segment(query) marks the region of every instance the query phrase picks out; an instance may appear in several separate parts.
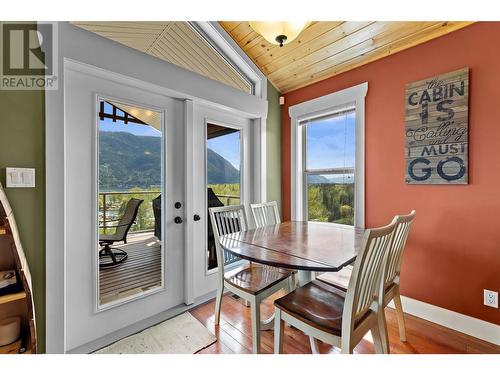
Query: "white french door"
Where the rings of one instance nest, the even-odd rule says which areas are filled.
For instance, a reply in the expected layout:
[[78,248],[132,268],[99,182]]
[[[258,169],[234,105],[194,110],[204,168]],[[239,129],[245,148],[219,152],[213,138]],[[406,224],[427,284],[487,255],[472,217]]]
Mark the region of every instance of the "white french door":
[[[115,77],[103,78],[103,72],[94,75],[91,69],[65,68],[65,73],[65,217],[65,253],[65,306],[66,310],[65,335],[65,351],[69,351],[183,303],[184,299],[184,235],[183,224],[174,222],[175,217],[183,218],[185,177],[184,128],[185,102],[149,91],[135,81]],[[99,298],[99,218],[102,213],[98,211],[99,176],[98,127],[99,100],[117,104],[121,108],[138,108],[144,112],[159,114],[157,130],[162,132],[161,167],[161,194],[161,235],[155,232],[154,243],[161,245],[161,275],[157,284],[148,290],[106,304]],[[114,269],[130,267],[132,260],[130,249],[128,259]],[[150,209],[151,202],[144,200],[143,207]],[[153,239],[153,233],[138,231],[143,236],[149,235]],[[121,150],[125,158],[127,152],[132,152],[126,148]],[[176,202],[181,202],[181,208],[176,208]]]
[[[188,253],[191,254],[192,266],[187,268],[189,280],[186,284],[190,290],[188,295],[187,302],[192,302],[196,299],[216,290],[217,284],[217,270],[215,262],[215,253],[210,251],[210,245],[208,239],[208,209],[207,188],[211,188],[219,201],[225,205],[241,204],[246,206],[260,199],[260,169],[259,160],[260,128],[256,127],[253,120],[233,113],[226,112],[221,109],[194,103],[192,128],[188,130],[187,138],[187,148],[191,153],[188,158],[192,163],[191,175],[187,178],[192,180],[188,194],[193,198],[187,213],[197,215],[195,220],[190,216],[187,228]],[[219,166],[215,173],[215,165]],[[218,164],[222,159],[226,160]]]

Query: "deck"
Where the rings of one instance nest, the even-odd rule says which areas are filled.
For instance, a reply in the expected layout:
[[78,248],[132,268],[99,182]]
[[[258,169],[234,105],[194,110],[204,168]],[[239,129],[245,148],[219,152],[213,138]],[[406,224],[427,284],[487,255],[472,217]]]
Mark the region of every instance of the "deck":
[[153,231],[145,233],[130,233],[128,237],[128,243],[112,246],[122,249],[128,253],[128,258],[122,263],[114,268],[100,269],[99,276],[100,303],[105,304],[137,294],[141,293],[161,285],[161,242],[153,235]]

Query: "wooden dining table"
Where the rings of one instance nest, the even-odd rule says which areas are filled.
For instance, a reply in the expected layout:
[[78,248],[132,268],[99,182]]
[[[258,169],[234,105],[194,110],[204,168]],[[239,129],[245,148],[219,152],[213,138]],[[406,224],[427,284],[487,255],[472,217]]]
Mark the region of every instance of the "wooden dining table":
[[336,272],[354,262],[364,234],[364,229],[327,223],[292,221],[233,233],[221,236],[220,241],[222,248],[238,257],[253,262],[281,268],[297,270],[299,278],[299,285],[303,286],[314,278],[314,272]]

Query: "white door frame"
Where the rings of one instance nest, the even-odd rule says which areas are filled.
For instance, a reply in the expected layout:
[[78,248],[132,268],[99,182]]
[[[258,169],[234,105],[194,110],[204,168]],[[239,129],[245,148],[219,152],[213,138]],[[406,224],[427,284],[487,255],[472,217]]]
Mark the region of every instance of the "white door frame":
[[[265,140],[265,126],[267,114],[267,100],[243,92],[130,48],[74,26],[66,22],[60,22],[58,37],[55,47],[58,51],[58,80],[59,90],[45,91],[46,163],[46,353],[62,353],[66,352],[65,313],[65,208],[66,204],[64,167],[65,163],[64,103],[65,97],[63,68],[65,63],[75,63],[100,70],[103,75],[129,79],[153,92],[188,101],[186,107],[186,127],[192,117],[189,112],[193,103],[202,103],[211,105],[227,111],[254,119],[261,137]],[[265,153],[259,149],[254,152],[260,159],[260,166],[258,176],[260,189],[265,200]],[[186,300],[189,300],[189,281],[187,280]],[[185,215],[189,215],[187,201]],[[265,150],[265,144],[260,149]]]

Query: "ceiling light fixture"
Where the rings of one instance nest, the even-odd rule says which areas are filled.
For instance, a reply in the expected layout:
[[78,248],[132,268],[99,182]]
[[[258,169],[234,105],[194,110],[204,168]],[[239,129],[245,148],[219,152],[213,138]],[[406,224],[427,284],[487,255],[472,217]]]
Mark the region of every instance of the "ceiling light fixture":
[[287,44],[294,40],[300,33],[304,29],[308,26],[309,22],[273,22],[253,21],[249,21],[251,28],[261,35],[269,42],[273,44],[279,45],[281,47],[285,44]]

